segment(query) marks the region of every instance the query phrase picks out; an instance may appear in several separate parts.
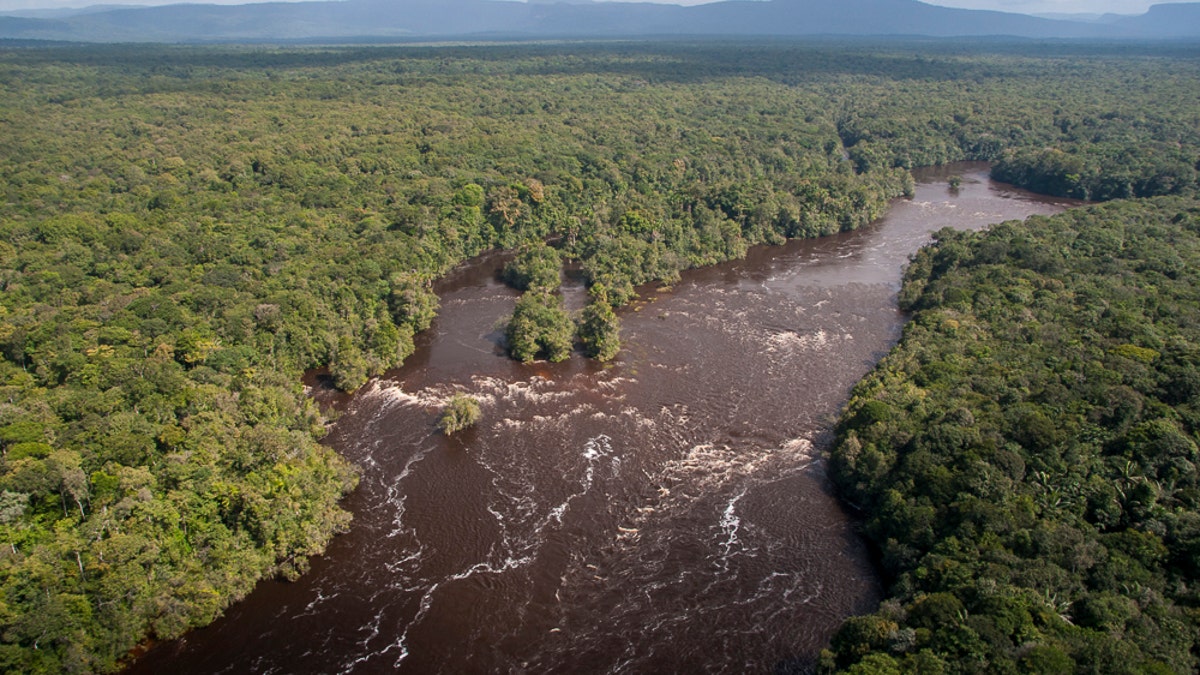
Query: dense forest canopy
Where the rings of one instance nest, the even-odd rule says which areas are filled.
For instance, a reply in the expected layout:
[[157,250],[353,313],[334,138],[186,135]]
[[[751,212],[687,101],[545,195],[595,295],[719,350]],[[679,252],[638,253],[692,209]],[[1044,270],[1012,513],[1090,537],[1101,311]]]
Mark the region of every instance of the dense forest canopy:
[[907,167],[967,158],[998,159],[1026,185],[1130,185],[1130,194],[1194,193],[1200,145],[1198,55],[1186,48],[998,47],[986,56],[956,44],[713,44],[274,49],[142,47],[0,49],[0,374],[0,662],[0,669],[16,672],[109,671],[145,637],[169,638],[210,621],[261,577],[296,574],[349,519],[336,502],[354,483],[353,468],[318,443],[324,422],[298,384],[302,371],[326,365],[337,386],[350,391],[403,360],[437,312],[430,281],[485,249],[531,247],[527,276],[529,325],[550,327],[520,355],[561,357],[571,338],[545,262],[577,260],[593,289],[577,335],[587,353],[605,360],[616,355],[617,308],[644,282],[672,282],[682,269],[740,257],[750,245],[839,232],[870,222],[912,185]]
[[1125,201],[997,226],[985,233],[939,232],[937,245],[921,251],[907,272],[901,305],[915,312],[900,344],[856,389],[842,421],[830,468],[844,494],[866,514],[866,532],[881,548],[891,596],[876,614],[849,620],[835,639],[824,665],[860,673],[1017,672],[1060,673],[1187,673],[1200,666],[1200,358],[1200,203],[1189,198]]

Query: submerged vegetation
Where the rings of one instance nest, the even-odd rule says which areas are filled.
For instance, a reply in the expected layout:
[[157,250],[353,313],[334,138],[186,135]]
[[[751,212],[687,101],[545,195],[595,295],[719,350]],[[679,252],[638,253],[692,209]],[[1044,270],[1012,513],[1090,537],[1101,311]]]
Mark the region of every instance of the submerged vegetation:
[[[335,384],[348,392],[403,361],[437,311],[431,281],[486,249],[530,247],[511,278],[527,289],[508,335],[516,358],[567,358],[576,339],[597,359],[613,358],[619,345],[617,313],[645,282],[672,283],[683,269],[741,257],[749,246],[854,229],[882,215],[889,199],[912,189],[909,167],[961,159],[1003,160],[1015,180],[1036,187],[1062,173],[1066,195],[1194,193],[1200,109],[1196,55],[1164,48],[1116,55],[1077,46],[974,55],[955,45],[781,45],[600,45],[336,49],[49,47],[0,50],[0,401],[0,671],[84,672],[114,670],[130,648],[148,637],[169,638],[209,621],[266,575],[295,575],[349,519],[336,503],[355,483],[352,468],[317,442],[325,426],[298,382],[303,371],[327,365]],[[555,293],[560,259],[577,261],[592,291],[575,326]],[[1159,346],[1129,336],[1110,355],[1136,365],[1176,357],[1169,341]],[[1129,443],[1131,467],[1166,428],[1155,427]],[[1164,274],[1187,274],[1185,251],[1159,259]],[[1123,597],[1097,596],[1096,605],[1135,609]],[[1177,650],[1151,656],[1175,664]]]

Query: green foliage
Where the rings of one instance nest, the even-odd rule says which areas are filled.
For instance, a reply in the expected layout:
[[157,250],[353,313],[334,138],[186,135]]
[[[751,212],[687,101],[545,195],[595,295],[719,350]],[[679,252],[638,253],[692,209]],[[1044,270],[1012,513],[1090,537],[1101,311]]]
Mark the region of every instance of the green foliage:
[[[347,464],[316,442],[325,427],[297,382],[304,370],[322,367],[347,391],[401,363],[437,312],[432,283],[464,260],[492,249],[531,246],[542,288],[550,281],[548,239],[579,264],[597,294],[581,318],[580,340],[599,359],[618,348],[614,308],[628,303],[641,283],[673,283],[684,269],[741,257],[749,246],[854,229],[882,215],[890,198],[913,191],[907,167],[966,158],[1004,160],[1015,166],[1051,147],[1043,170],[1012,178],[1030,186],[1061,169],[1090,196],[1119,195],[1123,180],[1139,195],[1192,190],[1197,154],[1196,60],[1187,50],[1019,45],[980,55],[978,45],[804,45],[779,43],[372,48],[45,47],[0,49],[0,453],[0,671],[13,672],[107,671],[140,641],[208,623],[264,575],[295,575],[349,519],[336,502],[355,482]],[[1096,419],[1121,431],[1104,449],[1126,482],[1088,478],[1054,496],[1046,486],[997,517],[977,501],[963,502],[962,529],[980,521],[1029,522],[1028,514],[1060,499],[1112,531],[1139,529],[1162,541],[1123,540],[1098,574],[1110,583],[1142,583],[1143,559],[1194,572],[1200,559],[1200,523],[1185,516],[1144,528],[1179,499],[1193,499],[1191,398],[1200,391],[1200,377],[1185,348],[1158,334],[1140,289],[1121,286],[1072,298],[1096,330],[1115,337],[1100,350],[1071,342],[1056,321],[1027,324],[1016,338],[1066,344],[1074,355],[1052,367],[1100,377],[1099,402],[1086,419],[1046,404],[1058,388],[985,371],[979,397],[1021,394],[1002,418],[1012,437],[990,449],[976,489],[999,490],[1028,478],[1049,487],[1074,457],[1066,439]],[[976,289],[913,280],[902,295],[913,306],[943,301],[955,313],[1011,301],[1033,310],[1059,291],[1031,275],[1061,274],[1076,248],[1093,252],[1101,271],[1137,255],[1131,274],[1174,281],[1191,278],[1186,248],[1139,247],[1127,233],[1089,229],[1055,247],[1027,238],[984,242],[978,254],[954,238],[913,267],[940,276],[973,259],[1020,260],[1022,269]],[[966,407],[936,424],[922,451],[905,460],[870,435],[898,430],[914,436],[924,394],[971,371],[972,354],[928,361],[879,408],[855,421],[855,464],[864,485],[909,470],[935,495],[956,495],[965,469],[935,461],[945,450],[991,443],[996,435],[964,423]],[[509,339],[517,358],[566,358],[574,329],[558,298],[534,291],[519,302]],[[913,501],[896,484],[886,491],[893,526],[920,534],[920,541],[884,546],[891,565],[919,559],[941,534],[939,504]],[[973,623],[955,632],[903,633],[899,667],[937,669],[943,644],[992,645],[1000,628]],[[1156,620],[1157,605],[1133,614],[1097,595],[1095,621],[1133,631]],[[1051,622],[1044,607],[1021,595],[1014,621]],[[1049,550],[1058,531],[1034,531],[1020,551]],[[1021,444],[1063,457],[1048,465],[1023,454]],[[943,330],[970,333],[974,326],[950,315]],[[1027,652],[1027,663],[1058,662],[1052,652]],[[1039,634],[1023,628],[1010,639],[1036,643]],[[1089,664],[1074,645],[1062,652]],[[1175,650],[1154,656],[1176,665]],[[1139,461],[1157,457],[1153,475]]]
[[1125,123],[1106,120],[1102,130],[1092,130],[1090,134],[1111,137],[1114,130],[1127,138],[1095,144],[1089,139],[1065,139],[1060,142],[1065,149],[1054,147],[1038,149],[1024,148],[1007,151],[995,167],[994,175],[997,179],[1017,184],[1043,193],[1080,199],[1101,200],[1136,197],[1149,197],[1174,194],[1195,194],[1198,175],[1193,147],[1197,140],[1194,132],[1188,139],[1190,147],[1182,148],[1176,143],[1136,136],[1127,133]]
[[563,361],[570,356],[574,337],[574,324],[562,304],[561,298],[556,295],[531,291],[520,297],[506,328],[506,338],[509,352],[512,357],[523,362],[530,362],[541,356],[553,362]]
[[411,338],[413,333],[427,329],[435,318],[439,300],[427,284],[421,284],[408,276],[400,275],[392,279],[388,304],[394,320],[398,326],[407,326],[407,341],[401,329],[398,346],[401,360],[411,353]]
[[1084,45],[1079,50],[1050,48],[1050,55],[1028,45],[1021,48],[1030,58],[1003,56],[966,57],[959,53],[924,62],[929,71],[912,64],[914,78],[882,77],[848,91],[850,100],[837,120],[839,135],[859,171],[891,166],[914,167],[964,159],[995,160],[994,178],[1047,194],[1093,200],[1196,193],[1200,140],[1200,128],[1197,124],[1196,60],[1193,52],[1178,60],[1149,49],[1136,58]]
[[540,243],[524,248],[504,269],[505,282],[522,291],[535,291],[545,293],[556,292],[561,283],[560,278],[561,260],[557,251],[549,246]]
[[447,404],[438,423],[438,428],[448,436],[468,428],[476,424],[481,415],[479,403],[475,398],[468,395],[459,393],[454,395]]
[[919,252],[906,273],[903,301],[914,313],[899,346],[856,388],[839,427],[830,470],[843,494],[866,514],[866,531],[881,548],[892,595],[877,614],[848,621],[834,640],[825,668],[867,672],[886,663],[897,672],[927,672],[914,660],[922,654],[936,657],[955,672],[1194,672],[1200,664],[1200,615],[1195,610],[1197,525],[1200,521],[1200,390],[1192,385],[1200,350],[1200,203],[1162,198],[1150,201],[1122,202],[996,226],[986,233],[938,232],[938,243]]
[[620,348],[620,323],[610,303],[606,287],[602,284],[596,284],[589,291],[592,300],[583,310],[579,322],[577,333],[586,355],[601,362],[605,362],[615,358]]

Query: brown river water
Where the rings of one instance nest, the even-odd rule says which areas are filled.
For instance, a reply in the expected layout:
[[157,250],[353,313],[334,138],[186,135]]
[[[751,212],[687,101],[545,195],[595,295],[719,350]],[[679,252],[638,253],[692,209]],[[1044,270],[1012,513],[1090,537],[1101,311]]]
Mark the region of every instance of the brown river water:
[[[905,317],[895,306],[902,266],[937,228],[979,229],[991,223],[1060,211],[1070,205],[989,181],[984,163],[920,170],[915,198],[895,202],[886,218],[858,232],[753,249],[746,260],[688,272],[671,291],[644,290],[645,302],[622,312],[624,350],[615,362],[602,367],[577,356],[565,363],[521,365],[504,357],[499,326],[518,296],[496,279],[502,255],[471,262],[438,284],[443,310],[405,366],[335,404],[343,412],[326,441],[362,469],[361,487],[344,502],[355,517],[350,533],[338,537],[299,582],[265,582],[214,625],[148,651],[129,673],[750,673],[807,672],[844,617],[873,610],[882,592],[869,552],[830,487],[823,464],[835,419],[851,388],[898,339]],[[477,427],[447,439],[434,430],[441,403],[460,390],[480,399],[484,416]],[[583,289],[577,282],[565,288],[569,303],[580,304]],[[965,178],[958,191],[945,183],[953,172]]]

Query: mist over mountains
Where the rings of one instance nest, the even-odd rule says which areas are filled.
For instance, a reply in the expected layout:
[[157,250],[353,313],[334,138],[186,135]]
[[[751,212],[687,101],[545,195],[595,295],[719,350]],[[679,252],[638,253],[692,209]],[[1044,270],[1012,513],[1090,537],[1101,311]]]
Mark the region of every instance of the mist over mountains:
[[539,0],[527,3],[496,0],[338,0],[321,2],[226,5],[185,4],[153,7],[97,8],[54,16],[0,16],[0,38],[110,42],[284,41],[305,40],[472,38],[553,38],[667,36],[813,36],[817,35],[962,37],[967,36],[1010,36],[1030,38],[1121,38],[1161,39],[1200,37],[1200,3],[1154,5],[1146,14],[1101,21],[1054,19],[1010,13],[942,7],[911,0],[733,0],[689,7],[644,3]]

